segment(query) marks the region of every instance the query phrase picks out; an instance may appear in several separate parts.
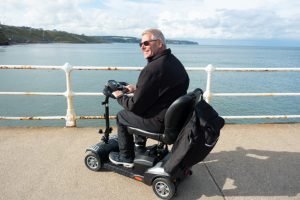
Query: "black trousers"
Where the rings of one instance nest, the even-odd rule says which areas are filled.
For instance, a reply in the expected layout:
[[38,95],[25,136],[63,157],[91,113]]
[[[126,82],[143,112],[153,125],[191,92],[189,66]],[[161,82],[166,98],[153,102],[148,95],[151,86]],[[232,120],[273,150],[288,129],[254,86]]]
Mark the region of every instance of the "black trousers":
[[125,158],[132,159],[134,158],[134,144],[145,145],[146,143],[146,138],[139,136],[140,137],[135,137],[131,134],[129,134],[127,130],[127,126],[129,126],[137,128],[151,132],[159,132],[163,131],[164,127],[163,120],[159,119],[159,117],[145,118],[141,117],[137,115],[132,112],[125,110],[121,110],[123,111],[118,112],[117,117],[118,135],[118,139],[120,154],[120,156]]

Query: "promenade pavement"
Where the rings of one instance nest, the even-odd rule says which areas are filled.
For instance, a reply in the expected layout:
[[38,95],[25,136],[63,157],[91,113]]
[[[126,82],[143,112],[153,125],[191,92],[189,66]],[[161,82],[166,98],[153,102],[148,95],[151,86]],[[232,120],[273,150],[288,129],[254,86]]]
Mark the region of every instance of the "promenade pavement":
[[[0,127],[0,200],[7,200],[125,200],[138,199],[146,200],[157,199],[151,187],[137,181],[109,171],[95,172],[88,170],[84,163],[85,149],[100,140],[97,128],[34,127]],[[215,148],[203,162],[199,163],[193,167],[193,175],[182,182],[179,186],[174,200],[186,200],[205,199],[220,200],[269,199],[274,200],[291,199],[300,200],[300,124],[290,124],[225,125],[218,143]]]

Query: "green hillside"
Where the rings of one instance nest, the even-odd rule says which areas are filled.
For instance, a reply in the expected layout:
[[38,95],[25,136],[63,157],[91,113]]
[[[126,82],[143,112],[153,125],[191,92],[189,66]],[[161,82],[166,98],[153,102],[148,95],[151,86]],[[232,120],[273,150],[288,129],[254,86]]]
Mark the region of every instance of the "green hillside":
[[[0,23],[0,45],[16,44],[25,43],[139,43],[140,39],[134,37],[114,36],[88,36],[75,34],[62,31],[52,30],[35,29],[28,27],[21,27],[2,25]],[[167,44],[198,44],[195,42],[176,40],[167,40]]]
[[4,33],[0,27],[0,45],[8,45],[9,43],[8,39],[7,38],[4,34]]
[[2,32],[4,42],[6,40],[9,44],[26,43],[49,43],[53,42],[72,43],[100,43],[105,42],[100,39],[101,38],[96,38],[83,35],[80,35],[69,33],[62,31],[37,29],[35,29],[28,27],[18,27],[12,26],[0,25],[0,37]]

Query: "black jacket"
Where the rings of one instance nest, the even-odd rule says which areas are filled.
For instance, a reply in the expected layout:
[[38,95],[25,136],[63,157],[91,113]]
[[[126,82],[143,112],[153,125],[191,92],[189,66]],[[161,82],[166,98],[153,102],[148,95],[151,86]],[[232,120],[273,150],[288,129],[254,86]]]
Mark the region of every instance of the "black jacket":
[[126,109],[142,117],[147,118],[151,118],[157,116],[162,120],[168,107],[179,97],[186,94],[189,84],[189,78],[187,73],[184,67],[180,61],[172,54],[170,49],[166,49],[160,54],[148,59],[148,63],[141,72],[139,76],[138,81],[136,85],[136,91],[134,92],[134,96],[129,96],[125,95],[117,99],[118,103]]

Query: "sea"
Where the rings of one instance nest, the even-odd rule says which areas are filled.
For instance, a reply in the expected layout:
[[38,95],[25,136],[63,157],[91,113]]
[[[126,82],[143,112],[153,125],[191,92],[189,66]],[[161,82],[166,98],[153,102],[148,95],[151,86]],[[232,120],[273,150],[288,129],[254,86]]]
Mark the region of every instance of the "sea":
[[[113,43],[109,44],[74,44],[57,43],[53,44],[32,44],[0,46],[0,65],[48,65],[61,66],[68,63],[74,66],[100,66],[109,67],[113,66],[124,67],[142,67],[146,65],[146,60],[144,59],[138,44]],[[187,45],[173,45],[168,46],[185,67],[205,67],[210,64],[215,67],[246,68],[300,68],[300,47],[249,46]],[[213,76],[211,92],[232,93],[247,92],[251,93],[288,92],[300,92],[300,72],[269,72],[265,73],[251,72],[216,72]],[[211,104],[221,116],[250,115],[300,115],[300,96],[267,96],[265,97],[213,97]],[[61,70],[0,70],[0,92],[65,92],[66,88],[65,73]],[[65,96],[30,96],[0,95],[0,116],[20,117],[27,116],[65,116],[67,107]],[[74,70],[72,74],[72,87],[74,92],[102,92],[105,83],[109,80],[116,80],[135,84],[140,71],[94,71]],[[101,104],[104,96],[74,96],[74,107],[77,116],[104,115],[104,108]],[[65,126],[65,120],[0,120],[0,126]],[[206,89],[206,71],[189,71],[190,81],[189,91],[198,88]],[[300,122],[300,119],[260,119],[226,120],[226,123],[287,123]],[[104,120],[77,120],[77,127],[96,126],[104,126]],[[114,100],[110,100],[110,114],[115,115],[122,108]],[[111,125],[115,124],[113,119]]]

